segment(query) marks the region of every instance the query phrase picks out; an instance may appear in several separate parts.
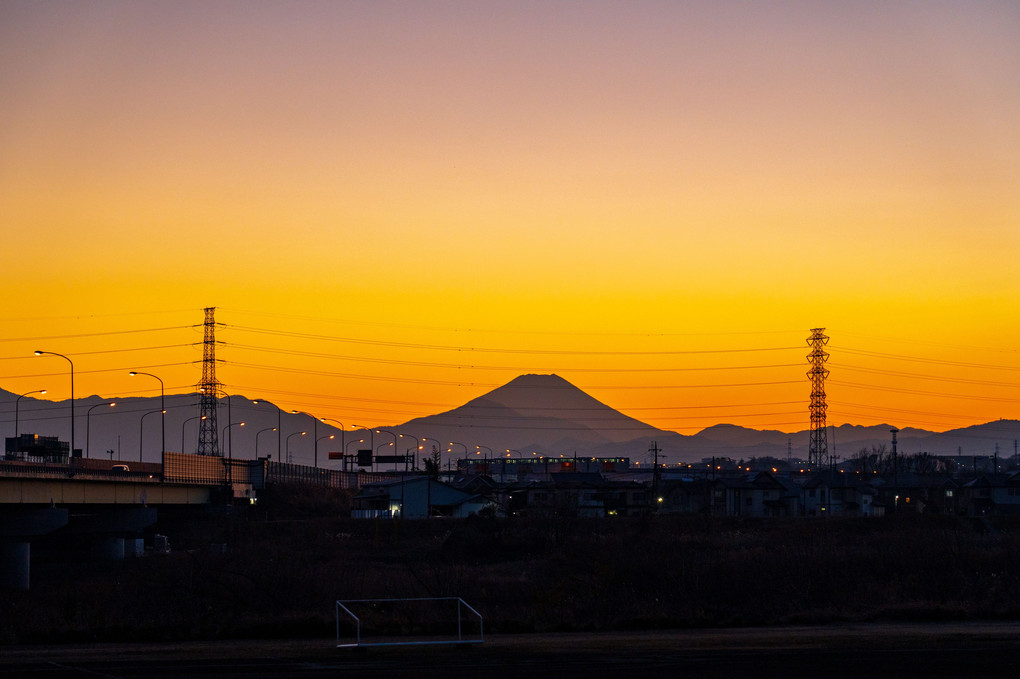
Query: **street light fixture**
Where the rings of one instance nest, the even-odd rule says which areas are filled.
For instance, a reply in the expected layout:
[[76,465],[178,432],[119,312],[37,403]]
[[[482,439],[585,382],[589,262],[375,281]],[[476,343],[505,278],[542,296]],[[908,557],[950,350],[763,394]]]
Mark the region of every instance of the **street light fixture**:
[[116,402],[108,402],[104,403],[100,403],[92,406],[87,409],[87,415],[86,419],[87,423],[85,457],[88,458],[90,449],[90,416],[93,409],[104,406],[112,407],[116,406]]
[[416,444],[415,447],[415,451],[413,459],[412,469],[417,471],[417,456],[420,449],[421,451],[421,446],[420,442],[418,438],[412,435],[399,434],[400,437],[407,437],[415,439]]
[[320,418],[317,418],[309,413],[296,410],[291,410],[291,414],[302,414],[310,417],[313,421],[313,446],[314,450],[313,455],[313,465],[317,468],[318,466],[317,461],[318,443],[319,439],[317,435],[317,428]]
[[253,405],[259,405],[260,400],[268,403],[278,410],[278,422],[276,430],[278,434],[277,449],[278,460],[283,463],[282,448],[282,409],[273,402],[262,399],[252,400]]
[[[385,433],[389,434],[393,437],[394,457],[396,457],[398,452],[396,444],[397,440],[397,436],[394,432],[387,430],[379,429],[374,431],[378,433]],[[405,461],[405,469],[406,467],[406,459]]]
[[361,429],[367,430],[370,434],[370,447],[374,450],[374,430],[360,425],[352,424],[352,431],[363,430]]
[[346,453],[345,442],[345,431],[344,424],[338,420],[331,418],[321,417],[318,419],[324,423],[328,421],[335,422],[340,425],[341,431],[341,449]]
[[275,427],[271,428],[266,428],[261,430],[257,432],[256,437],[255,455],[258,459],[258,439],[259,435],[265,432],[270,431],[277,431],[279,430]]
[[155,410],[144,413],[141,417],[140,420],[139,447],[139,462],[143,462],[143,430],[144,420],[147,416],[152,414],[164,412],[160,410]]
[[198,415],[185,419],[182,425],[181,448],[181,453],[185,453],[185,431],[187,423],[194,420],[201,420],[203,421],[208,417],[204,415]]
[[165,437],[165,415],[166,411],[165,404],[165,389],[163,380],[154,374],[146,372],[132,371],[128,373],[130,376],[145,375],[156,379],[160,382],[161,398],[161,410],[162,414],[161,419],[161,450],[164,455],[166,450]]
[[[228,431],[231,427],[236,426],[242,427],[246,425],[246,422],[242,421],[237,423],[230,423],[223,428],[223,437],[226,438]],[[228,459],[232,459],[232,432],[230,439],[231,443],[228,447]]]
[[292,455],[290,451],[289,444],[290,438],[294,436],[299,435],[303,436],[307,434],[306,430],[299,432],[295,432],[287,436],[286,440],[287,454],[287,463],[290,464],[292,463]]
[[19,406],[21,398],[33,394],[38,393],[43,395],[47,393],[47,389],[41,389],[27,392],[18,396],[16,400],[16,406],[15,427],[14,435],[17,439],[20,435],[18,431],[19,413]]
[[37,356],[46,355],[52,355],[60,357],[68,361],[70,368],[70,417],[71,421],[70,444],[70,452],[72,458],[75,450],[74,442],[75,440],[74,423],[74,368],[73,363],[70,358],[62,354],[55,352],[40,350],[35,350],[34,354]]

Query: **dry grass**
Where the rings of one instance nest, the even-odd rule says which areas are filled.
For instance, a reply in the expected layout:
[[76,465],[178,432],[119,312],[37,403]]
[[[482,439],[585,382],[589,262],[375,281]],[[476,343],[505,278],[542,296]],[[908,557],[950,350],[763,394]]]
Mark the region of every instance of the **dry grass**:
[[[0,642],[136,641],[241,638],[330,638],[334,635],[333,600],[358,598],[460,596],[484,613],[488,633],[676,629],[844,622],[1020,619],[1020,544],[1020,524],[1004,523],[995,533],[979,532],[967,521],[943,517],[896,517],[879,520],[736,520],[681,517],[623,520],[505,520],[367,521],[309,518],[270,521],[264,516],[234,516],[217,519],[166,520],[159,530],[170,536],[174,553],[116,563],[100,563],[62,558],[33,565],[33,591],[0,593],[4,612]],[[209,550],[210,544],[228,544],[226,553]]]

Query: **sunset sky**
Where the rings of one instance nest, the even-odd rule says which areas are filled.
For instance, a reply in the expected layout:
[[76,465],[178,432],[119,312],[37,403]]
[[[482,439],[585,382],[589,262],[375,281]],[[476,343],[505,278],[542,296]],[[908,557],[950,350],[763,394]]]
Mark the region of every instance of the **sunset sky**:
[[917,2],[49,2],[0,0],[0,216],[4,249],[0,387],[18,394],[47,387],[46,398],[67,399],[66,362],[31,351],[58,351],[74,359],[76,396],[154,395],[159,385],[126,376],[134,368],[159,374],[173,394],[193,391],[201,376],[202,307],[217,307],[219,378],[230,391],[349,423],[388,425],[455,407],[523,373],[557,373],[603,402],[650,424],[689,435],[718,421],[793,432],[808,428],[807,336],[818,326],[830,336],[829,424],[891,424],[941,430],[1020,415],[1020,9],[1016,2]]

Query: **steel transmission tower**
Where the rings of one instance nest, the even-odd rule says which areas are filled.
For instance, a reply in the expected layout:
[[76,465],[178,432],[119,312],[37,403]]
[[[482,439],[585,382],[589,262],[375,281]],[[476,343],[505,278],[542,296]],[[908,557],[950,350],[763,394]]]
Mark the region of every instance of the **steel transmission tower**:
[[830,338],[824,334],[824,328],[811,329],[812,335],[807,341],[812,351],[807,357],[811,367],[807,374],[811,384],[810,404],[809,408],[811,423],[809,447],[809,465],[814,465],[818,468],[823,468],[828,462],[828,456],[826,426],[826,409],[824,381],[830,372],[824,367],[829,355],[824,349]]
[[221,456],[218,442],[218,429],[216,416],[218,399],[222,388],[215,375],[215,324],[214,317],[215,307],[205,308],[203,367],[202,378],[200,386],[200,406],[199,437],[197,453],[201,455]]

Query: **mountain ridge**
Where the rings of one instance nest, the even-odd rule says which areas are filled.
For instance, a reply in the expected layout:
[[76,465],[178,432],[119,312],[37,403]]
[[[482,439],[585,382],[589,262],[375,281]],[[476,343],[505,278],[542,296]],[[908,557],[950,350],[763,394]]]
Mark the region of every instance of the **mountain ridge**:
[[[398,444],[410,453],[415,436],[427,451],[435,444],[448,458],[476,454],[494,455],[576,454],[646,459],[651,441],[656,441],[668,463],[697,461],[714,456],[738,459],[763,456],[807,458],[808,428],[790,433],[721,422],[689,435],[660,429],[617,411],[589,395],[558,375],[522,375],[456,408],[383,428],[404,435]],[[232,444],[237,457],[293,455],[295,463],[326,465],[329,451],[340,451],[342,441],[351,442],[358,433],[342,430],[304,415],[283,414],[283,436],[266,431],[276,426],[280,416],[274,404],[234,395],[220,402],[218,427],[222,448]],[[91,449],[92,458],[115,449],[117,459],[157,461],[161,435],[160,418],[151,417],[140,423],[141,414],[159,409],[159,396],[119,398],[115,409],[88,409],[107,400],[95,395],[76,399],[76,448]],[[1013,455],[1020,437],[1020,421],[1000,419],[938,433],[911,427],[897,427],[900,453],[927,452],[940,455]],[[848,423],[827,428],[830,454],[844,460],[861,450],[884,446],[890,450],[892,424],[860,425]],[[168,450],[192,452],[197,431],[198,394],[168,394],[165,434]],[[21,432],[68,438],[68,401],[50,401],[27,396],[20,399],[20,426]],[[16,394],[0,388],[1,428],[12,436]],[[337,437],[321,444],[317,453],[310,444],[314,435]],[[309,437],[287,437],[302,427],[309,429]],[[374,436],[377,446],[388,440]],[[245,419],[248,427],[235,426]],[[144,434],[143,447],[137,437]],[[228,417],[233,404],[233,420]]]

